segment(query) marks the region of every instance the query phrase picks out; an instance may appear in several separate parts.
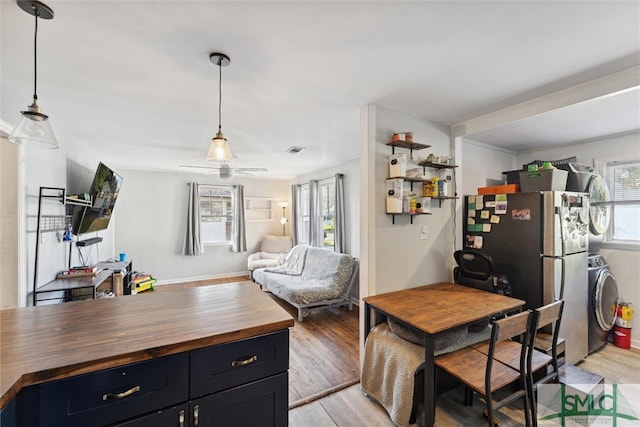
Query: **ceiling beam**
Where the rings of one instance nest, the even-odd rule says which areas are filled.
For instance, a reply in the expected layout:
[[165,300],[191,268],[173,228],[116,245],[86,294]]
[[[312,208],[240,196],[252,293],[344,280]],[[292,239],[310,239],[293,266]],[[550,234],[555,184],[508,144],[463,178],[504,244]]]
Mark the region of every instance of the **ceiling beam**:
[[455,137],[470,135],[505,125],[523,119],[579,103],[590,101],[600,98],[614,95],[636,89],[640,86],[640,65],[601,77],[555,92],[476,117],[451,126],[451,135]]

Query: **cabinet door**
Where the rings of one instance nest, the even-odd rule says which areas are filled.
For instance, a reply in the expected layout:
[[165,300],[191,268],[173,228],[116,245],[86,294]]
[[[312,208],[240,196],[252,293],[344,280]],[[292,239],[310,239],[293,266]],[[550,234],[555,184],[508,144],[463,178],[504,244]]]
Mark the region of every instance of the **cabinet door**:
[[182,405],[162,410],[122,423],[116,424],[115,427],[154,427],[163,426],[188,427],[188,406],[186,403]]
[[190,403],[190,417],[192,426],[205,427],[253,427],[257,426],[264,427],[282,427],[288,425],[288,373],[285,372],[274,376],[197,399]]

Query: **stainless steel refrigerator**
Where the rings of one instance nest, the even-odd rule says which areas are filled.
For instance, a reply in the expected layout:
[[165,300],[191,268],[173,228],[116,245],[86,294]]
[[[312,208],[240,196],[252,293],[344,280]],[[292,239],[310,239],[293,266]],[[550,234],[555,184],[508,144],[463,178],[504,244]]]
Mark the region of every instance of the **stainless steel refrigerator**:
[[463,242],[466,249],[476,249],[492,257],[496,273],[506,275],[511,285],[512,295],[526,301],[526,308],[531,309],[547,304],[561,298],[566,300],[561,323],[560,336],[565,339],[565,362],[574,364],[588,355],[588,276],[587,263],[589,220],[589,202],[587,193],[556,191],[538,192],[465,196],[465,204]]

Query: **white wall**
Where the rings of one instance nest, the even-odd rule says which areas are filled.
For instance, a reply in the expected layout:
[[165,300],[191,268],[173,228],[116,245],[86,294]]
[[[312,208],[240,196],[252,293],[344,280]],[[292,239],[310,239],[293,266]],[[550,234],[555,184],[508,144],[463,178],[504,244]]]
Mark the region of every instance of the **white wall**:
[[[115,229],[116,252],[125,252],[132,261],[134,270],[150,273],[161,283],[206,279],[247,273],[247,256],[257,249],[260,240],[264,234],[281,235],[282,229],[279,220],[282,214],[276,202],[282,200],[289,200],[289,188],[286,181],[234,177],[225,181],[214,175],[210,175],[120,170],[124,182],[115,209]],[[181,256],[185,236],[188,198],[188,184],[192,181],[204,184],[230,185],[241,184],[245,186],[244,191],[245,197],[261,197],[274,198],[272,221],[247,221],[246,226],[248,252],[240,253],[231,252],[230,246],[207,246],[202,256]]]
[[[361,217],[366,227],[361,238],[361,246],[366,245],[368,261],[365,266],[366,271],[361,273],[361,297],[449,280],[451,275],[453,247],[453,220],[452,216],[454,201],[443,201],[441,206],[434,199],[431,206],[432,215],[414,215],[412,225],[409,216],[396,215],[394,225],[391,215],[386,214],[386,180],[389,176],[388,158],[392,153],[391,147],[386,145],[394,132],[412,131],[414,141],[432,146],[415,154],[423,160],[428,154],[447,155],[452,154],[448,127],[414,116],[410,116],[378,106],[368,106],[361,111],[362,128],[367,136],[361,143],[361,154],[368,164],[362,166],[361,191],[369,197],[363,198]],[[421,241],[420,234],[422,226],[427,228],[427,238]],[[428,174],[438,177],[438,171],[427,169]],[[420,184],[414,184],[414,191],[421,191]]]
[[512,151],[503,149],[474,141],[468,138],[462,138],[461,152],[458,157],[460,178],[458,180],[459,193],[463,195],[473,195],[477,194],[477,188],[496,185],[495,181],[502,182],[504,177],[501,172],[521,169],[516,163],[516,153]]
[[[594,166],[594,159],[622,154],[635,153],[640,156],[640,132],[631,134],[616,136],[549,149],[540,149],[518,154],[518,164],[524,164],[534,160],[553,160],[576,156],[578,163]],[[599,252],[606,258],[618,284],[619,297],[626,302],[631,302],[637,312],[632,321],[632,329],[635,329],[635,336],[632,330],[632,345],[640,348],[640,295],[640,252],[636,250],[600,249]],[[591,239],[590,244],[590,251],[599,251],[594,244],[596,239]]]
[[18,229],[18,170],[19,146],[11,143],[3,136],[0,141],[0,245],[2,256],[0,260],[0,309],[19,307],[18,278],[18,272],[15,267],[18,263],[18,250],[19,246]]
[[334,177],[335,174],[340,173],[344,174],[345,204],[345,227],[347,231],[346,242],[346,253],[358,258],[360,257],[359,225],[360,210],[359,197],[360,199],[359,165],[359,159],[352,159],[329,168],[316,171],[312,173],[300,176],[293,182],[296,184],[303,184],[307,183],[311,180],[320,180]]

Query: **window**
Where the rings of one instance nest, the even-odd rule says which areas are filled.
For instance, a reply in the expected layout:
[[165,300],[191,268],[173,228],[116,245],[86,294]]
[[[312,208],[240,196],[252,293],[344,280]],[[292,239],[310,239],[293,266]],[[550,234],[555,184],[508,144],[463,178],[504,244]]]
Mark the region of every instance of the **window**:
[[232,238],[233,223],[234,219],[233,215],[234,193],[232,188],[220,186],[208,186],[200,185],[199,190],[200,213],[201,229],[201,239],[203,245],[222,244],[226,243],[231,244]]
[[636,159],[608,160],[604,165],[604,177],[608,185],[612,202],[610,222],[609,227],[605,235],[605,242],[627,246],[633,245],[637,247],[640,246],[640,161]]
[[310,219],[309,212],[310,208],[309,189],[309,184],[304,184],[300,186],[300,211],[299,215],[301,231],[300,244],[309,244],[310,224]]
[[319,212],[318,217],[313,220],[310,217],[310,191],[309,184],[304,184],[300,185],[300,207],[298,216],[301,232],[299,244],[310,244],[310,230],[312,226],[322,228],[321,242],[318,244],[322,247],[334,249],[335,204],[336,200],[335,191],[335,177],[318,181]]
[[331,178],[322,181],[319,183],[320,205],[320,209],[324,233],[323,246],[326,247],[334,248],[334,236],[335,214],[335,178]]

